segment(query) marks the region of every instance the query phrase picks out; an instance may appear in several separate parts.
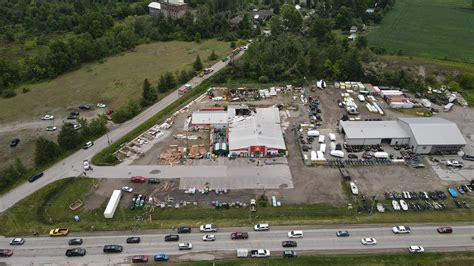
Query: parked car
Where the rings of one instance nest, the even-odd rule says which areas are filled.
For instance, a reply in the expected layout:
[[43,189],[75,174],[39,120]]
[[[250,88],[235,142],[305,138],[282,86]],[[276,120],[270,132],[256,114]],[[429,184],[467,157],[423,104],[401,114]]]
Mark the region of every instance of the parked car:
[[205,224],[200,226],[200,232],[217,232],[217,229],[215,225],[213,224]]
[[83,160],[83,167],[85,171],[90,170],[90,164],[88,160]]
[[131,182],[136,183],[144,183],[145,181],[145,177],[141,176],[132,176],[131,178]]
[[361,241],[362,244],[365,245],[376,245],[377,242],[375,238],[362,238]]
[[349,237],[350,235],[349,231],[345,230],[343,231],[337,231],[336,234],[337,237]]
[[48,114],[44,115],[41,119],[42,120],[54,120],[54,115],[49,115]]
[[178,234],[191,233],[191,227],[179,227],[177,230]]
[[288,232],[288,237],[291,238],[303,238],[303,231],[297,230],[299,231],[292,231]]
[[93,141],[89,141],[85,143],[83,147],[83,149],[87,149],[93,146],[94,145]]
[[421,246],[410,246],[408,249],[410,253],[424,253],[424,248]]
[[74,249],[67,249],[66,253],[64,254],[68,257],[83,256],[87,255],[86,254],[86,250],[82,248],[76,248]]
[[121,190],[125,192],[132,193],[133,192],[133,188],[132,187],[124,186]]
[[269,224],[257,224],[254,226],[254,230],[257,231],[268,231],[269,229]]
[[282,247],[288,248],[289,247],[297,247],[297,242],[295,241],[283,241],[282,243]]
[[395,234],[409,234],[411,231],[410,227],[406,226],[396,226],[392,228],[392,232]]
[[132,263],[147,263],[148,261],[148,256],[144,255],[136,255],[132,257]]
[[160,182],[161,181],[157,178],[149,178],[148,181],[149,184],[159,184]]
[[71,117],[72,116],[76,116],[76,117],[80,115],[81,114],[77,111],[72,111],[74,112],[70,112]]
[[56,131],[57,129],[57,127],[55,126],[47,126],[46,129],[46,131]]
[[441,234],[449,234],[453,232],[453,228],[451,227],[439,227],[438,229],[437,227],[437,232]]
[[140,237],[129,237],[126,239],[126,243],[131,244],[133,244],[140,243],[141,239]]
[[30,183],[33,182],[43,176],[43,172],[39,172],[41,173],[37,173],[31,176],[28,180]]
[[472,155],[464,154],[462,157],[462,159],[472,161],[474,161],[474,155]]
[[447,162],[446,160],[446,164],[448,167],[461,168],[465,165],[461,162],[456,160],[448,160]]
[[80,124],[74,124],[72,125],[73,129],[77,130],[81,128],[83,126]]
[[216,239],[215,235],[209,234],[211,235],[204,235],[202,238],[203,241],[215,241]]
[[68,245],[82,245],[83,243],[83,239],[79,238],[72,238],[74,239],[70,239],[68,242]]
[[283,251],[283,257],[288,258],[292,258],[297,257],[297,252],[292,250],[287,250]]
[[9,257],[13,255],[13,251],[9,249],[0,249],[0,257]]
[[75,120],[79,117],[76,115],[68,115],[67,118],[69,120]]
[[14,238],[10,241],[10,245],[23,245],[25,243],[25,239],[23,238]]
[[105,108],[106,106],[106,104],[102,103],[98,103],[97,106],[99,108]]
[[80,105],[79,108],[79,109],[84,110],[90,110],[91,108],[91,106],[87,104],[82,104],[84,105]]
[[178,246],[179,250],[191,250],[192,248],[192,243],[186,242],[188,243],[179,243]]
[[167,261],[169,260],[169,256],[164,254],[158,254],[154,256],[154,261],[156,262],[163,261]]
[[231,239],[233,240],[248,239],[248,233],[246,232],[233,232],[235,233],[231,233]]
[[167,242],[172,242],[179,241],[179,235],[166,235],[164,239],[166,243]]
[[10,147],[15,147],[19,144],[20,140],[19,138],[14,138],[16,139],[11,140],[10,145]]

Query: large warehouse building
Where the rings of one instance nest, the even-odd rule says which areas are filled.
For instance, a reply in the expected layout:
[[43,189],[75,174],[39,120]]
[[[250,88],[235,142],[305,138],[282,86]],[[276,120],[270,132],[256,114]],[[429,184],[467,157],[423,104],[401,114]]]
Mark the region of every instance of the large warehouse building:
[[286,148],[280,122],[280,117],[278,108],[273,107],[267,108],[258,108],[252,109],[245,105],[233,106],[232,105],[227,107],[227,111],[199,111],[193,112],[191,119],[191,126],[202,128],[214,128],[218,129],[227,128],[227,144],[229,153],[238,156],[269,156],[278,154],[285,151]]
[[388,121],[340,121],[340,130],[345,136],[345,142],[349,145],[375,145],[383,143],[393,145],[407,144],[412,148],[414,152],[421,154],[448,153],[455,153],[465,146],[466,142],[456,124],[445,119],[441,118],[399,118],[398,120]]

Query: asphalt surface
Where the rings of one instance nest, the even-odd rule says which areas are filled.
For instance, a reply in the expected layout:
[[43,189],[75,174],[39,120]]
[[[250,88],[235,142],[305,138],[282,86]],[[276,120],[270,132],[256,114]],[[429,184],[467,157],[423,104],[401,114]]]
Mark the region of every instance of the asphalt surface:
[[[161,252],[171,256],[171,261],[182,255],[196,259],[202,258],[202,254],[226,254],[230,256],[235,256],[236,249],[269,249],[272,256],[281,256],[281,251],[289,249],[300,251],[318,251],[322,253],[330,253],[336,251],[347,253],[394,251],[401,251],[408,252],[407,248],[411,245],[419,245],[424,247],[426,252],[444,250],[474,250],[474,225],[459,225],[453,226],[453,234],[438,234],[436,230],[437,226],[427,226],[423,225],[413,226],[410,234],[397,235],[392,233],[390,226],[362,225],[348,228],[316,229],[304,227],[304,238],[296,239],[290,239],[286,236],[289,230],[298,230],[298,227],[282,227],[265,232],[255,232],[250,228],[241,228],[233,230],[245,231],[249,233],[249,240],[231,240],[229,230],[214,233],[217,240],[213,242],[202,242],[203,233],[181,234],[179,242],[164,242],[164,234],[133,235],[141,237],[141,244],[126,244],[127,235],[85,236],[80,237],[85,241],[80,247],[87,250],[87,256],[69,258],[65,256],[65,251],[70,247],[67,243],[69,239],[80,236],[70,235],[66,237],[57,238],[43,237],[28,237],[23,246],[9,246],[9,239],[0,239],[0,248],[8,248],[13,250],[13,256],[8,258],[0,258],[0,262],[15,265],[55,263],[66,264],[90,264],[125,263],[130,262],[132,255],[145,255],[152,256]],[[107,244],[118,244],[123,246],[123,252],[119,254],[103,254],[102,247]],[[365,246],[361,244],[361,239],[367,237],[375,237],[378,243],[373,246]],[[181,242],[189,242],[193,244],[193,250],[179,251],[177,245]],[[280,243],[286,240],[293,240],[297,242],[297,248],[283,248]],[[347,237],[335,237],[336,230],[349,230],[351,235]],[[192,230],[197,233],[197,228]]]
[[[72,176],[79,176],[83,171],[82,161],[86,159],[91,159],[94,155],[107,147],[111,143],[119,139],[125,135],[179,98],[178,91],[176,90],[161,100],[145,110],[132,119],[122,124],[110,131],[105,135],[94,141],[94,146],[86,150],[80,150],[52,166],[44,172],[44,176],[32,183],[26,182],[0,197],[0,214],[19,201],[45,186],[55,181]],[[213,65],[214,72],[202,77],[195,77],[187,83],[195,87],[208,78],[212,76],[225,67],[229,62],[229,60],[225,62],[220,61]],[[242,52],[235,57],[239,57],[244,53]]]

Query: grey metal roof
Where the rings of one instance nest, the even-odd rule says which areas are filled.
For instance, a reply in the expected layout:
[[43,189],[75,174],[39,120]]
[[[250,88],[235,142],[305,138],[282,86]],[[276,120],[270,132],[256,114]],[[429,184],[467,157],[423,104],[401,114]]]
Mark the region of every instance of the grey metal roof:
[[206,124],[224,124],[228,123],[228,115],[227,111],[196,111],[192,113],[192,120],[191,120],[193,125]]
[[229,150],[247,149],[251,146],[265,146],[269,148],[282,149],[286,149],[281,127],[280,122],[279,112],[278,108],[256,108],[256,115],[245,117],[239,116],[235,116],[229,127]]
[[398,121],[340,121],[341,125],[343,128],[345,133],[348,138],[357,139],[389,139],[410,138],[409,133],[402,127]]
[[399,121],[406,124],[411,129],[412,133],[415,138],[418,145],[465,145],[466,142],[463,136],[456,124],[446,119],[437,117],[431,118],[399,118]]

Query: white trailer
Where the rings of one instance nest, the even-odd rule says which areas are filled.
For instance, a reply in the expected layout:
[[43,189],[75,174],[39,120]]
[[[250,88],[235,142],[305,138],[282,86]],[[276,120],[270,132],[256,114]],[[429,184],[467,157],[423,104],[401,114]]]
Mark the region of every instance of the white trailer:
[[339,150],[334,150],[330,152],[330,155],[335,157],[342,158],[344,157],[344,152]]
[[323,152],[321,151],[317,151],[317,160],[326,160]]
[[444,112],[448,112],[449,111],[453,108],[454,104],[453,103],[449,103],[445,105],[444,108]]
[[325,139],[325,136],[324,135],[320,135],[318,141],[320,143],[324,143]]
[[387,159],[389,158],[389,154],[386,152],[375,152],[374,155],[375,158],[380,159]]
[[104,217],[108,219],[113,218],[115,211],[120,201],[121,197],[121,190],[114,190],[110,199],[104,212]]
[[336,150],[336,143],[335,142],[331,142],[330,145],[330,149],[331,151]]
[[245,258],[249,256],[249,250],[247,249],[237,249],[237,257],[241,258]]
[[318,156],[317,157],[317,152],[313,150],[311,152],[311,159],[312,161],[317,160]]
[[333,133],[329,133],[328,136],[331,142],[332,141],[336,141],[336,135]]
[[320,136],[320,135],[319,131],[315,130],[310,130],[307,132],[307,136],[310,137],[316,137]]
[[325,145],[324,143],[320,145],[320,147],[319,151],[323,152],[324,154],[326,150],[326,143]]

